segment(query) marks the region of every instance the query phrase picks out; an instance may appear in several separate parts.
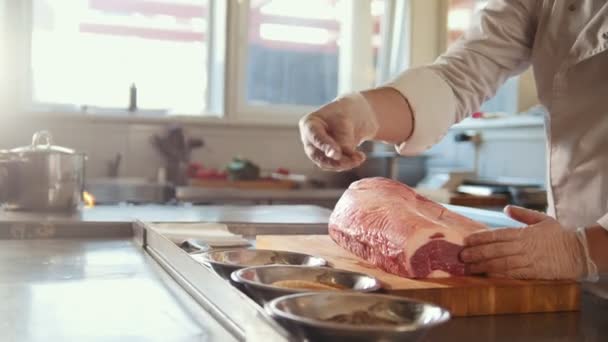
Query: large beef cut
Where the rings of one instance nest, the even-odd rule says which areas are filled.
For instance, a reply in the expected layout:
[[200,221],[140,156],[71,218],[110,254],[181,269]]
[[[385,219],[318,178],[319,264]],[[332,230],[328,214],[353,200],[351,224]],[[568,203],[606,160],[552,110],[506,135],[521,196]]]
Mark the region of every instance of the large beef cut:
[[367,178],[353,183],[345,192],[338,202],[329,220],[329,234],[337,244],[389,273],[412,278],[441,277],[465,274],[465,268],[458,255],[462,248],[464,237],[475,231],[488,228],[483,225],[453,212],[417,193],[409,187],[396,181],[383,178]]

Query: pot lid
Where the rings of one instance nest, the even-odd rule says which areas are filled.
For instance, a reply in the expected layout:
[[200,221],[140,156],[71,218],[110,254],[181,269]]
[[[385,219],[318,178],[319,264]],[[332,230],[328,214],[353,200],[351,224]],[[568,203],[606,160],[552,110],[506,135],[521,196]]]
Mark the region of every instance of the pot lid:
[[71,154],[75,154],[75,150],[64,147],[53,145],[52,144],[53,139],[51,133],[47,131],[38,131],[33,135],[32,140],[32,145],[20,147],[10,150],[10,152],[23,154],[26,153],[50,153]]

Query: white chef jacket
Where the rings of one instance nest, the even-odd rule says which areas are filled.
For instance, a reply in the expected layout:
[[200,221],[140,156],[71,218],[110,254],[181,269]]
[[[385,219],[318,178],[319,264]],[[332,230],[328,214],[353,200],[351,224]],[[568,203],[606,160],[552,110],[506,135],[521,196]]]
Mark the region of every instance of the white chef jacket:
[[548,186],[549,213],[567,228],[589,226],[598,223],[608,230],[608,0],[492,0],[482,12],[478,22],[457,42],[433,64],[405,71],[388,85],[400,91],[408,101],[414,114],[414,129],[411,137],[396,148],[402,155],[413,155],[423,152],[441,139],[450,126],[476,111],[484,101],[491,97],[505,80],[533,65],[540,102],[548,109],[549,114],[546,118]]

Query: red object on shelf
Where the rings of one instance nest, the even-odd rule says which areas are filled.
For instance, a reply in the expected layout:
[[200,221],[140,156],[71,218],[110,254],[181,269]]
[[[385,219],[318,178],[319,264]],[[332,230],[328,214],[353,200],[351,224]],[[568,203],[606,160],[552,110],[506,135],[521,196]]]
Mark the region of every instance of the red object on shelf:
[[188,167],[188,174],[189,178],[195,179],[208,180],[223,180],[227,179],[227,173],[214,168],[205,168],[202,164],[198,163],[190,163]]
[[202,169],[203,169],[203,165],[199,163],[190,163],[188,166],[187,173],[190,178],[195,177],[198,171]]
[[470,116],[473,118],[483,118],[484,114],[481,112],[475,112]]
[[285,175],[289,175],[290,173],[290,171],[288,169],[284,168],[277,168],[275,172],[279,174]]
[[227,179],[227,175],[225,172],[221,172],[216,169],[200,169],[202,170],[198,170],[194,178],[199,179]]

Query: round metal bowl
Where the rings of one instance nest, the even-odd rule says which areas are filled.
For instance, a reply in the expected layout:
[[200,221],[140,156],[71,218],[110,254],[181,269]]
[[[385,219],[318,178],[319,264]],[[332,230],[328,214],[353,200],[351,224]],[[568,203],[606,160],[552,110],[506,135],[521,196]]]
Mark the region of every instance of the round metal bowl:
[[331,291],[331,289],[306,289],[290,288],[274,285],[275,282],[286,281],[303,281],[308,283],[312,282],[316,285],[335,287],[335,291],[345,291],[372,292],[380,289],[381,285],[379,281],[375,278],[365,274],[329,268],[323,267],[274,265],[270,266],[260,266],[244,268],[237,271],[233,272],[231,278],[233,282],[240,284],[249,295],[261,305],[275,298],[286,295],[297,293],[327,291]]
[[241,248],[237,249],[210,251],[199,255],[198,260],[208,265],[224,278],[230,280],[231,273],[242,268],[253,266],[272,265],[292,265],[315,266],[326,266],[327,262],[325,259],[305,254],[282,251]]
[[[265,310],[280,323],[300,338],[312,341],[334,341],[338,340],[353,341],[415,341],[421,338],[428,329],[451,319],[448,311],[435,305],[411,300],[399,297],[375,294],[366,294],[347,292],[318,292],[314,293],[295,294],[276,298],[265,305]],[[359,317],[345,322],[344,315],[354,315]],[[332,318],[336,319],[341,318],[341,322],[327,321]],[[368,319],[364,319],[360,316],[365,315]],[[371,320],[383,320],[372,322]]]

